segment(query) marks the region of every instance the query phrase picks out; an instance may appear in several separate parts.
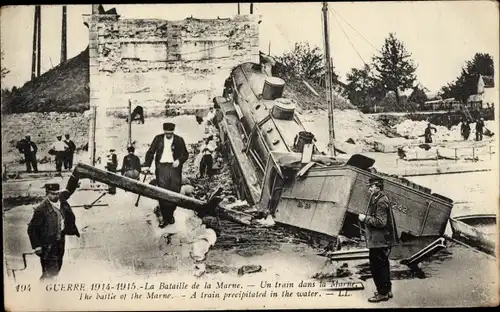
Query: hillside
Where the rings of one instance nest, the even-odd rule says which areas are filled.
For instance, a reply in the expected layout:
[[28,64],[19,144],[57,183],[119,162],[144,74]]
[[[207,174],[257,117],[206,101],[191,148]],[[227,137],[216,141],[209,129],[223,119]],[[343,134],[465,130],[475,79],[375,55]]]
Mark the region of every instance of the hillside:
[[[306,86],[302,81],[296,81],[291,79],[286,81],[286,85],[284,93],[285,97],[295,99],[299,105],[303,110],[327,110],[326,95],[326,88],[314,83],[310,82],[309,83],[313,89],[317,92],[319,96],[314,95]],[[355,109],[357,108],[344,99],[334,94],[334,105],[335,109],[343,110],[348,109]]]
[[89,109],[89,54],[87,48],[78,55],[57,66],[31,81],[26,82],[22,87],[16,90],[6,99],[2,99],[2,113],[52,112],[82,112]]

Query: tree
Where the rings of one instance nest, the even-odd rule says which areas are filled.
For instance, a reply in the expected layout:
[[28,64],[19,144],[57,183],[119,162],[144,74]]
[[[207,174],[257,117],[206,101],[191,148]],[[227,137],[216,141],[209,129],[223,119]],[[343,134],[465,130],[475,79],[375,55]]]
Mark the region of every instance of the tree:
[[3,50],[1,53],[0,51],[1,55],[1,79],[5,78],[6,75],[11,71],[7,69],[7,68],[3,66],[4,56]]
[[406,49],[404,43],[397,39],[393,33],[390,33],[388,38],[386,38],[383,46],[382,47],[380,55],[374,57],[374,67],[377,72],[377,77],[383,84],[386,90],[395,92],[397,105],[399,106],[400,102],[400,90],[405,90],[412,87],[416,79],[415,75],[416,67],[411,58],[411,54]]
[[421,104],[425,103],[427,100],[427,96],[425,92],[424,88],[418,85],[413,88],[413,92],[410,94],[409,101],[416,103]]
[[476,53],[471,61],[466,61],[466,71],[470,74],[480,75],[487,76],[494,76],[494,65],[493,58],[487,53]]
[[466,61],[465,65],[462,69],[460,76],[456,79],[440,89],[440,93],[444,98],[448,98],[452,97],[465,103],[466,103],[470,95],[477,93],[477,88],[478,80],[480,75],[487,76],[494,76],[494,62],[492,57],[486,53],[476,53],[470,61]]
[[[303,42],[299,43],[296,43],[293,50],[285,53],[276,59],[280,64],[278,71],[278,75],[286,79],[294,78],[297,79],[303,79],[320,84],[324,81],[325,71],[324,56],[321,50],[317,47],[311,48],[307,42]],[[334,82],[338,79],[338,75],[332,72]]]
[[361,69],[352,68],[350,72],[347,75],[347,83],[342,93],[352,104],[358,107],[365,107],[370,106],[379,101],[384,97],[385,93],[379,81],[374,76],[373,69],[370,65],[367,64]]

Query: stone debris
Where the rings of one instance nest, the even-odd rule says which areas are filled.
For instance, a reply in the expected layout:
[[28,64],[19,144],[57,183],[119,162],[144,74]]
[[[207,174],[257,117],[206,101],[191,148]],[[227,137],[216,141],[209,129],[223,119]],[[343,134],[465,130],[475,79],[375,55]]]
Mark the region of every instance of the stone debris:
[[260,272],[262,271],[262,266],[260,265],[245,265],[238,269],[238,275],[241,275],[239,276],[246,274]]
[[353,275],[347,263],[342,263],[334,262],[327,260],[320,272],[316,273],[312,278],[323,280],[330,280],[332,279],[348,277]]

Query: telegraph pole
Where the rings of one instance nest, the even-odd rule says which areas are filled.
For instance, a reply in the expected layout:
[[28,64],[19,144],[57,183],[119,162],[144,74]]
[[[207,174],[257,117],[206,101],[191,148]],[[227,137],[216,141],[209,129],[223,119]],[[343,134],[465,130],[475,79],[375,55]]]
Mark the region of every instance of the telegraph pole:
[[67,58],[67,11],[67,7],[65,4],[62,8],[62,30],[61,49],[61,54],[60,63],[66,62]]
[[37,5],[37,11],[38,15],[37,20],[37,41],[38,39],[37,46],[37,77],[39,77],[41,73],[41,6],[39,5]]
[[31,80],[33,80],[36,76],[36,70],[37,50],[37,37],[38,31],[37,33],[38,21],[38,6],[35,6],[34,19],[33,32],[33,36],[32,57],[32,61]]
[[328,16],[328,6],[327,2],[323,2],[323,7],[322,9],[323,13],[324,35],[325,62],[326,70],[326,97],[328,110],[329,128],[329,139],[328,148],[331,156],[336,156],[334,141],[335,140],[334,123],[333,117],[332,84],[332,80],[330,50],[329,39]]

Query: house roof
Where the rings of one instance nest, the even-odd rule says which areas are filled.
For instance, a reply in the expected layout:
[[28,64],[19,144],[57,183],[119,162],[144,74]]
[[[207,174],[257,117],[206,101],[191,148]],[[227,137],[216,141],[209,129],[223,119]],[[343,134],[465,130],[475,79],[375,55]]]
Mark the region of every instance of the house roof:
[[481,76],[483,80],[484,84],[484,88],[493,88],[495,84],[494,81],[494,76]]

